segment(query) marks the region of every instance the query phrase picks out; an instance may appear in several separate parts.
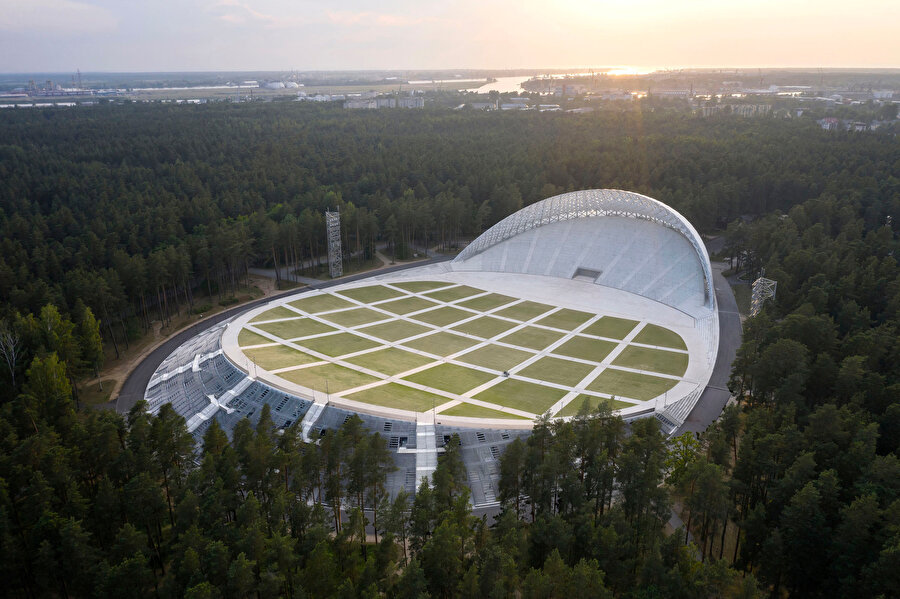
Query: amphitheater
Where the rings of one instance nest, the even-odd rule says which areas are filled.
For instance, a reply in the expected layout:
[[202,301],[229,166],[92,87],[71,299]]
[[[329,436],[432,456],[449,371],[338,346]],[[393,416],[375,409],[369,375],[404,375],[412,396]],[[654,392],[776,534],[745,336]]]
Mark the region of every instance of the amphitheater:
[[151,413],[168,401],[185,420],[198,441],[215,418],[228,433],[240,418],[258,418],[262,404],[269,404],[277,427],[299,426],[305,439],[315,440],[357,413],[367,427],[384,435],[398,468],[387,481],[390,491],[410,490],[435,468],[441,448],[453,433],[460,436],[474,506],[492,505],[498,495],[499,457],[511,439],[528,434],[535,417],[571,418],[583,407],[606,402],[625,418],[656,417],[666,432],[675,432],[687,418],[710,379],[718,346],[719,323],[709,258],[697,232],[680,214],[653,198],[618,190],[591,190],[562,194],[528,206],[491,227],[452,260],[297,292],[247,311],[194,337],[166,358],[153,375],[145,394]]

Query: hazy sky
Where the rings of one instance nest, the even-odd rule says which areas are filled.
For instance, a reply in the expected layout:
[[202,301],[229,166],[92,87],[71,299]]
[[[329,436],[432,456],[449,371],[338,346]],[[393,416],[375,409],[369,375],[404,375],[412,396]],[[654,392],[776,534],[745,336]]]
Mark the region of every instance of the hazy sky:
[[800,0],[584,0],[405,0],[313,2],[306,0],[0,0],[0,72],[55,71],[122,71],[339,69],[498,68],[588,66],[676,67],[681,66],[845,66],[900,67],[900,0],[823,0],[816,2]]

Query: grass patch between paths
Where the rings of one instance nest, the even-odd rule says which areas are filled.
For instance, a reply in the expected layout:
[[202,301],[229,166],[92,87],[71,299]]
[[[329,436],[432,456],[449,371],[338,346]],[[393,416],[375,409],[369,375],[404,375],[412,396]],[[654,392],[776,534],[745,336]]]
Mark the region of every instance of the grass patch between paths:
[[357,308],[323,315],[319,317],[330,321],[342,326],[351,327],[387,319],[392,318],[382,313],[366,308]]
[[611,410],[616,410],[626,408],[636,404],[594,396],[582,394],[573,399],[561,410],[553,416],[576,416],[586,400],[589,405],[589,409],[592,413],[595,412],[599,404],[604,403],[608,404]]
[[614,365],[678,376],[683,376],[687,368],[689,360],[688,354],[634,346],[628,346],[619,354],[613,362]]
[[538,350],[542,350],[560,339],[565,334],[558,332],[540,328],[527,326],[512,333],[500,339],[502,342]]
[[500,371],[505,371],[533,356],[533,354],[523,351],[492,344],[490,344],[458,357],[457,360],[471,364]]
[[408,281],[402,282],[391,283],[391,285],[414,293],[418,293],[448,286],[453,284],[449,282],[431,281]]
[[416,368],[432,362],[432,359],[424,356],[392,347],[348,358],[346,361],[375,371],[390,376]]
[[495,375],[481,371],[449,363],[443,363],[438,365],[405,377],[406,380],[429,387],[457,394],[462,394],[493,379]]
[[263,330],[271,334],[284,339],[291,339],[335,331],[335,328],[325,324],[309,318],[299,318],[299,319],[256,325],[258,329]]
[[684,350],[687,349],[685,342],[679,334],[666,328],[653,324],[648,324],[634,337],[634,342],[645,344]]
[[306,297],[289,303],[291,305],[307,313],[314,314],[327,311],[353,307],[356,305],[344,299],[327,293]]
[[558,347],[553,350],[553,353],[596,362],[600,362],[617,346],[614,342],[584,337],[576,335]]
[[585,312],[568,309],[562,309],[537,321],[536,324],[566,330],[572,330],[587,321],[595,315]]
[[462,417],[483,418],[507,419],[526,420],[525,417],[496,410],[473,404],[465,403],[461,403],[437,414],[438,419],[442,416],[451,416]]
[[513,379],[506,379],[478,394],[474,398],[487,402],[536,414],[541,414],[547,411],[552,405],[567,393],[563,390],[539,385]]
[[238,335],[238,343],[239,347],[243,347],[263,344],[274,343],[271,339],[265,337],[248,329],[242,329]]
[[608,368],[602,372],[587,386],[588,390],[645,401],[652,399],[664,393],[676,385],[679,381],[649,375]]
[[540,359],[521,370],[516,372],[517,375],[568,386],[575,386],[596,367],[591,365],[548,356]]
[[449,302],[485,292],[482,290],[463,285],[436,291],[424,294],[439,301]]
[[396,314],[406,314],[436,306],[436,303],[417,297],[407,297],[379,304],[377,308]]
[[463,301],[458,303],[460,306],[479,311],[486,311],[514,301],[516,298],[511,297],[495,293]]
[[524,301],[496,312],[497,315],[522,321],[528,321],[552,309],[552,306],[531,301]]
[[608,316],[604,316],[584,329],[581,333],[622,340],[629,334],[638,323],[637,321]]
[[418,412],[426,412],[449,401],[446,397],[433,394],[396,383],[388,383],[346,395],[347,399],[393,408]]
[[249,359],[257,364],[264,369],[269,371],[292,366],[298,366],[320,361],[319,359],[284,345],[266,347],[246,350],[242,351]]
[[296,312],[282,306],[279,306],[266,311],[258,315],[249,321],[251,323],[286,318],[295,318],[299,316]]
[[359,331],[391,342],[396,341],[433,330],[428,327],[421,325],[401,320],[396,320],[359,329]]
[[403,292],[398,291],[382,285],[372,285],[337,291],[340,295],[351,298],[362,303],[369,303],[392,298],[403,296]]
[[454,330],[473,335],[487,339],[495,336],[517,325],[518,324],[512,322],[487,316],[483,316],[464,323],[452,328]]
[[303,342],[302,345],[317,352],[330,356],[335,357],[377,347],[379,344],[368,339],[344,332],[310,339]]
[[281,378],[316,391],[332,393],[338,392],[374,382],[380,379],[335,364],[326,364],[278,373]]
[[448,306],[424,312],[411,317],[416,320],[438,326],[446,326],[463,319],[474,316],[474,314],[454,307]]
[[404,343],[405,346],[442,357],[462,351],[480,342],[474,339],[470,339],[462,336],[442,331]]

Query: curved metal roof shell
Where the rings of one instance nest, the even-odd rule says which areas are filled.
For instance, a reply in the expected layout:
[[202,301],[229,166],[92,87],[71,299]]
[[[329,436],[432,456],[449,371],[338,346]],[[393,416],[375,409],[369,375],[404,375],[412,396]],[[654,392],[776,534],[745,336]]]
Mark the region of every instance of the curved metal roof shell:
[[472,242],[454,259],[454,263],[461,263],[491,247],[524,232],[549,224],[577,219],[611,216],[631,218],[648,221],[664,226],[677,232],[687,239],[696,252],[703,271],[706,306],[712,308],[715,298],[709,256],[699,234],[686,218],[668,205],[642,194],[617,189],[592,189],[565,193],[545,199],[530,205],[505,218],[493,226]]

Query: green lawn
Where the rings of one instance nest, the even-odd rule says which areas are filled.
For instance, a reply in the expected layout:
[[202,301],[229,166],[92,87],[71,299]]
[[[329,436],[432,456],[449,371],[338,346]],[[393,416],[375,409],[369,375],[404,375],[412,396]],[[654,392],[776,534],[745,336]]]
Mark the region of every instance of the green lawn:
[[557,401],[565,395],[566,391],[513,379],[507,379],[477,394],[474,398],[487,402],[536,414],[541,414],[545,412]]
[[487,382],[495,377],[493,374],[449,363],[443,363],[405,377],[405,379],[425,386],[458,394],[464,393]]
[[613,362],[614,365],[678,376],[683,376],[687,368],[689,359],[688,354],[634,346],[627,346]]
[[575,416],[579,411],[586,400],[588,402],[590,411],[594,412],[600,403],[607,403],[612,410],[617,410],[636,405],[631,403],[594,396],[582,394],[573,399],[561,410],[553,416]]
[[513,322],[496,318],[489,316],[483,316],[453,327],[453,330],[481,337],[487,339],[495,336],[517,325]]
[[359,329],[359,331],[389,341],[396,341],[433,330],[431,328],[421,325],[401,320],[396,320]]
[[663,327],[653,324],[648,324],[634,337],[634,342],[650,345],[686,350],[687,348],[685,343],[679,334]]
[[432,359],[424,356],[392,347],[348,358],[346,361],[390,376],[416,368],[432,362]]
[[527,352],[492,344],[486,346],[465,354],[456,359],[460,361],[500,371],[505,371],[525,360],[533,356],[533,354]]
[[427,311],[413,316],[411,318],[437,326],[445,326],[466,318],[474,316],[473,313],[449,306]]
[[378,321],[390,319],[391,317],[380,312],[366,308],[358,308],[326,314],[319,317],[346,327],[351,327]]
[[245,350],[243,352],[248,358],[266,370],[272,370],[311,363],[320,361],[319,359],[284,345],[277,345],[268,347]]
[[363,303],[368,303],[398,297],[405,295],[404,293],[382,285],[373,285],[343,290],[336,292],[342,295]]
[[379,345],[378,343],[352,334],[344,332],[306,340],[302,342],[303,346],[329,356],[335,357],[375,347]]
[[496,410],[473,404],[465,403],[461,403],[438,413],[438,419],[442,416],[450,416],[480,418],[513,419],[525,420],[525,417]]
[[596,367],[591,365],[548,356],[540,359],[515,374],[522,376],[569,386],[575,386]]
[[608,316],[604,316],[587,327],[582,332],[586,334],[616,339],[622,339],[628,335],[638,323],[637,321]]
[[403,282],[391,283],[392,286],[407,290],[408,292],[419,293],[451,285],[452,283],[448,282],[430,281],[409,281]]
[[443,302],[449,302],[485,292],[482,290],[463,285],[436,291],[425,294],[427,296]]
[[587,386],[588,390],[639,400],[650,400],[662,394],[676,385],[678,381],[659,377],[607,368],[602,372]]
[[407,297],[383,303],[378,305],[379,309],[385,310],[395,314],[406,314],[438,305],[422,298],[414,297]]
[[279,377],[305,387],[322,392],[334,393],[374,382],[380,379],[359,372],[352,369],[333,364],[323,364],[325,365],[314,366],[278,373]]
[[479,311],[486,311],[514,301],[516,298],[494,293],[460,302],[456,305]]
[[252,323],[285,318],[294,318],[299,316],[296,312],[282,306],[278,306],[278,307],[271,309],[260,314],[248,321]]
[[529,326],[518,330],[500,339],[502,342],[538,350],[543,349],[560,339],[565,334],[545,329]]
[[238,346],[243,347],[274,342],[272,340],[247,329],[243,329],[239,332],[238,339]]
[[417,412],[426,412],[449,401],[448,398],[395,383],[389,383],[346,395],[347,399],[399,409]]
[[269,333],[284,339],[291,339],[335,331],[333,327],[309,318],[300,318],[295,320],[289,320],[256,325],[258,329],[263,330]]
[[595,315],[585,312],[568,309],[562,309],[537,321],[535,324],[567,330],[572,330],[587,321]]
[[408,347],[443,357],[462,351],[480,342],[477,340],[446,332],[439,332],[404,343],[404,345]]
[[600,362],[616,347],[616,343],[609,341],[584,337],[576,335],[564,343],[553,350],[553,353],[596,362]]
[[530,320],[552,309],[553,306],[530,301],[524,301],[501,310],[495,313],[497,315],[522,321]]
[[311,314],[340,309],[353,307],[356,305],[344,299],[327,293],[307,297],[291,302],[290,305]]

